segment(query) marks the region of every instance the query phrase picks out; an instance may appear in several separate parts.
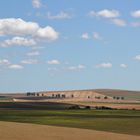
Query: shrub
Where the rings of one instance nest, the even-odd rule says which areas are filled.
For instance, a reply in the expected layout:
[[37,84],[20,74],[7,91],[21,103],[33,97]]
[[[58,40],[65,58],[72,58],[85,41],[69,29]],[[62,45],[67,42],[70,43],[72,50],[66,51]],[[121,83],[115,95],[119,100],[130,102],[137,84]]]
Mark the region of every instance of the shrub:
[[73,105],[68,108],[70,109],[80,109],[80,106],[76,105]]
[[85,109],[91,109],[91,107],[89,106],[85,106]]

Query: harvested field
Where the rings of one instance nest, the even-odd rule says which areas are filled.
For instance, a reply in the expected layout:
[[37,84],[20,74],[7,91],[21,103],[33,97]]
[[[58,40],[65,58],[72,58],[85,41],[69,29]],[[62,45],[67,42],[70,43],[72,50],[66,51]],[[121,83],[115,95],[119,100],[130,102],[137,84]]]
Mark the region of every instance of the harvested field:
[[51,126],[39,125],[22,123],[4,122],[0,122],[0,136],[1,140],[94,140],[133,140],[140,140],[140,137],[138,136],[134,136],[122,134],[118,134],[106,132],[102,132],[93,130],[88,130],[72,128],[59,127]]
[[43,110],[41,109],[54,110],[58,110],[56,109],[60,110],[69,108],[69,107],[73,105],[65,103],[49,102],[38,102],[32,101],[34,102],[0,102],[0,109],[21,109],[19,110],[23,109],[27,109],[25,110],[32,109],[39,109]]

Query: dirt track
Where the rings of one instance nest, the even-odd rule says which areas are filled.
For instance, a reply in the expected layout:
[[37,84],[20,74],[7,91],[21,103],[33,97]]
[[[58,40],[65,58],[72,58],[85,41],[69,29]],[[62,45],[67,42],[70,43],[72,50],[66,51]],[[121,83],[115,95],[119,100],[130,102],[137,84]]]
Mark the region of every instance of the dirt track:
[[106,132],[96,131],[92,130],[88,130],[72,128],[59,127],[42,125],[28,124],[22,123],[4,122],[0,122],[0,139],[3,140],[140,140],[140,137],[138,136],[126,135],[122,134],[118,134]]

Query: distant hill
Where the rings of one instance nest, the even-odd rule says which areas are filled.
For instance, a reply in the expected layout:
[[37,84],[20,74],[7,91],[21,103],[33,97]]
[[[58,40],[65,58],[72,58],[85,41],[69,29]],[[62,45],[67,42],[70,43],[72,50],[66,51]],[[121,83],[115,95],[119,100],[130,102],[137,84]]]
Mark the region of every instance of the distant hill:
[[130,99],[135,100],[140,100],[140,91],[133,91],[125,90],[111,89],[98,89],[94,90],[95,92],[109,96],[113,96],[111,97],[116,96],[122,96],[126,98],[124,99],[132,100]]
[[[40,95],[40,96],[44,95],[46,96],[50,96],[58,94],[62,94],[67,96],[70,97],[72,96],[76,98],[72,98],[75,100],[79,99],[82,100],[88,99],[89,100],[96,97],[101,97],[102,99],[106,96],[108,96],[108,99],[113,99],[113,97],[124,97],[125,100],[139,100],[140,102],[140,91],[132,91],[126,90],[110,89],[89,89],[85,90],[72,90],[56,91],[47,91],[37,92],[35,93]],[[27,97],[27,94],[25,93],[14,93],[8,94],[10,93],[4,94],[5,93],[1,94],[0,93],[0,98],[1,100],[7,98],[7,97],[16,98],[20,97],[22,98]]]

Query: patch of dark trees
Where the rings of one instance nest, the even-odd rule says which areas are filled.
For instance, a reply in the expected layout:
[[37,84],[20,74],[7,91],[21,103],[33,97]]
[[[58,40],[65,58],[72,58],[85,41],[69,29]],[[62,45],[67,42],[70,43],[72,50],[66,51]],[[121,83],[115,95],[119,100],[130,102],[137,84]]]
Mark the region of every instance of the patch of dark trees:
[[103,106],[97,106],[93,107],[89,106],[82,106],[82,107],[78,105],[73,105],[68,108],[69,109],[89,109],[102,110],[114,110],[114,108]]

